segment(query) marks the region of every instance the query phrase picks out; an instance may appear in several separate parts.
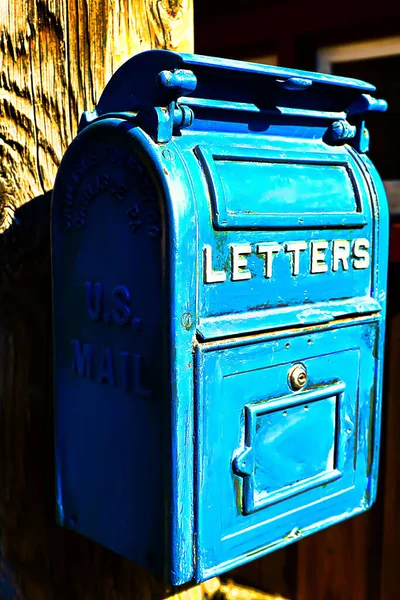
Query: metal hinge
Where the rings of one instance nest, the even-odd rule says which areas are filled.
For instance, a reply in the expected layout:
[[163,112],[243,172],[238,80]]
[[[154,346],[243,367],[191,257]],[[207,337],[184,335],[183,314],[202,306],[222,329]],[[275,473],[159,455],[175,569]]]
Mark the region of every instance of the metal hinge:
[[178,97],[189,94],[195,90],[197,83],[197,78],[192,71],[179,69],[171,71],[161,71],[157,77],[157,85],[163,88],[171,99],[166,106],[157,106],[150,108],[141,109],[137,115],[137,120],[142,128],[158,143],[165,143],[170,141],[174,132],[178,132],[182,129],[188,127],[192,124],[194,118],[194,114],[191,108],[185,105],[178,103]]

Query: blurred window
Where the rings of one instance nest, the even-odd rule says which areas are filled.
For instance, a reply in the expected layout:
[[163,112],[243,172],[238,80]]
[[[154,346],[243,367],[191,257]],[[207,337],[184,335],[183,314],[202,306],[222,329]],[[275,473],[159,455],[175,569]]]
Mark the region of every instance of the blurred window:
[[397,143],[400,138],[400,36],[334,46],[319,49],[317,55],[317,70],[328,73],[365,80],[375,85],[377,89],[375,95],[387,100],[389,107],[386,114],[369,114],[367,120],[367,125],[371,138],[369,155],[384,181],[392,214],[400,215],[400,165],[399,148]]
[[278,65],[278,58],[276,54],[268,54],[268,55],[252,57],[245,59],[249,62],[265,64],[270,65]]

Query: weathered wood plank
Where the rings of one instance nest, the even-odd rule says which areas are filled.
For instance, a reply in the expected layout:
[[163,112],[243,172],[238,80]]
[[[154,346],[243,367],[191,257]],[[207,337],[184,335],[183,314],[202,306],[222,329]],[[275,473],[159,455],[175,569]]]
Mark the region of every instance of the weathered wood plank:
[[188,51],[193,49],[193,29],[192,0],[116,0],[111,3],[105,0],[12,0],[0,3],[0,214],[4,229],[11,223],[14,208],[52,188],[55,174],[62,155],[76,132],[79,118],[83,110],[92,110],[106,83],[114,72],[127,58],[140,51],[154,47]]
[[[0,2],[0,232],[0,489],[0,598],[32,600],[125,600],[145,600],[167,596],[169,591],[145,571],[94,544],[55,525],[51,375],[51,316],[49,230],[49,198],[56,171],[63,153],[76,132],[80,113],[93,108],[107,80],[121,63],[136,52],[154,47],[191,51],[193,43],[192,0],[32,0]],[[204,588],[198,588],[186,596],[194,600]]]
[[[400,314],[395,314],[389,323],[388,332],[388,379],[386,403],[385,460],[382,466],[384,478],[384,513],[381,574],[381,590],[380,599],[385,600],[396,600],[399,596],[399,578],[398,569],[400,558],[400,440],[399,432],[400,412],[397,377],[400,365]],[[392,289],[392,304],[397,304],[394,311],[398,312],[398,304],[399,292],[395,283],[398,279],[398,265],[394,265],[389,273],[393,276]]]
[[379,532],[380,508],[375,505],[370,511],[322,531],[298,542],[297,547],[297,589],[296,600],[324,599],[329,600],[369,600],[373,598],[379,598],[379,582],[380,536]]
[[238,584],[250,586],[271,594],[280,594],[286,598],[297,599],[296,588],[296,573],[297,545],[291,545],[249,563],[243,565],[230,571],[228,575]]

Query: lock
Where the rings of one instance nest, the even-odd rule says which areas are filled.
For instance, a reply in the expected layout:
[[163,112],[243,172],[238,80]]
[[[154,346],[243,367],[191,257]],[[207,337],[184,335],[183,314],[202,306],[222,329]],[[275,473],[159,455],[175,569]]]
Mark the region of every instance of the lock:
[[295,390],[299,390],[306,386],[307,382],[307,371],[305,367],[301,364],[297,364],[290,369],[288,377],[290,386]]
[[[58,522],[166,578],[172,585],[201,582],[367,509],[375,499],[377,487],[388,243],[388,209],[381,179],[365,153],[364,130],[369,110],[384,110],[385,104],[370,97],[375,88],[369,83],[329,75],[167,51],[150,51],[131,57],[110,79],[94,111],[82,117],[77,138],[69,146],[59,168],[52,197],[52,255],[54,351],[55,438]],[[357,115],[350,126],[345,118]]]

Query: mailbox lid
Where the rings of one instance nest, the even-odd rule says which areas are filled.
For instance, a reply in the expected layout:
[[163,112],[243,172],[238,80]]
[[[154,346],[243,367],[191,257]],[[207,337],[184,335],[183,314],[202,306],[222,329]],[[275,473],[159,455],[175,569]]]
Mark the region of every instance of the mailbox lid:
[[[199,424],[197,443],[198,578],[203,579],[279,548],[302,537],[366,509],[373,499],[378,455],[380,402],[380,368],[377,355],[372,351],[382,346],[379,321],[323,331],[310,330],[301,334],[279,335],[268,341],[235,342],[230,345],[205,344],[198,351],[198,390],[197,416]],[[308,382],[304,389],[296,391],[289,386],[288,375],[293,366],[300,363],[308,370]]]
[[[375,91],[375,87],[369,83],[355,79],[255,63],[161,50],[152,50],[137,55],[125,62],[112,77],[105,89],[96,108],[97,115],[117,112],[136,111],[147,107],[166,106],[171,99],[179,99],[179,102],[201,109],[206,108],[228,109],[252,111],[272,111],[278,115],[277,107],[297,108],[305,110],[319,110],[327,112],[342,112],[363,93]],[[178,79],[171,78],[171,74],[178,72]]]

